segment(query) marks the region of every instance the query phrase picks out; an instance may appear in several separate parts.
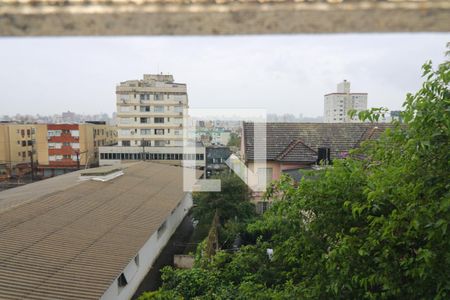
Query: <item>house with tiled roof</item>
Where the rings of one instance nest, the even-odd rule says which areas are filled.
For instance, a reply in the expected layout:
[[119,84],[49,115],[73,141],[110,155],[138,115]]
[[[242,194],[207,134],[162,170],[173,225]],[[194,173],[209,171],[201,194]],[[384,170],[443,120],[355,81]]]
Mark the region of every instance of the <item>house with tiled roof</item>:
[[[351,149],[357,148],[363,141],[377,138],[391,124],[357,123],[268,123],[264,124],[252,123],[243,123],[243,135],[241,143],[241,156],[250,172],[246,175],[250,186],[258,184],[258,175],[265,173],[267,181],[278,180],[283,173],[287,173],[299,180],[301,176],[300,170],[309,169],[320,161],[331,162],[336,159],[346,157]],[[265,157],[255,149],[255,136],[261,136],[265,136],[266,146]],[[266,164],[265,168],[260,168],[263,160]],[[253,179],[250,171],[254,174]]]

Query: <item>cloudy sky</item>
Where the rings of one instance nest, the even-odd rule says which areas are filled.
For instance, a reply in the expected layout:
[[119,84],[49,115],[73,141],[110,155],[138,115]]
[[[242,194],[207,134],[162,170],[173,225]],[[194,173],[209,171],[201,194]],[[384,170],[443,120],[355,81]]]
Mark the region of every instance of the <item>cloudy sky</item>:
[[420,67],[428,58],[437,63],[444,61],[445,44],[450,40],[450,34],[342,34],[334,35],[229,36],[225,37],[145,37],[81,38],[0,38],[0,114],[53,114],[68,110],[80,113],[115,112],[115,85],[121,81],[141,78],[143,73],[163,72],[173,74],[177,82],[187,83],[190,105],[194,108],[264,108],[273,113],[290,113],[313,117],[323,115],[323,94],[335,91],[337,83],[344,79],[351,81],[353,92],[369,92],[369,106],[382,106],[399,110],[407,92],[415,92],[421,85]]

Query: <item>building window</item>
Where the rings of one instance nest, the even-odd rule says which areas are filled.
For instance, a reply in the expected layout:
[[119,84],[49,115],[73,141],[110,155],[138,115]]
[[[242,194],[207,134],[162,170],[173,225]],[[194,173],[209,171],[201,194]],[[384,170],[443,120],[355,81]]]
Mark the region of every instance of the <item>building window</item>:
[[141,129],[140,132],[141,135],[151,135],[151,133],[152,129]]
[[125,287],[128,283],[126,278],[124,274],[125,273],[121,273],[121,274],[118,278],[117,283],[118,281],[118,287],[121,288]]
[[24,150],[22,153],[22,158],[25,158],[26,156],[26,152]]
[[150,106],[140,106],[140,111],[143,112],[150,112]]
[[122,141],[122,146],[130,146],[130,141],[129,140],[126,140]]
[[154,119],[154,123],[164,123],[164,118],[162,117],[155,117]]
[[164,234],[166,227],[166,221],[164,221],[158,229],[157,233],[157,237],[159,238]]
[[145,124],[148,123],[147,120],[147,118],[140,118],[140,122],[141,124]]
[[154,100],[159,101],[159,100],[163,100],[163,93],[155,93],[154,98]]
[[132,109],[128,106],[120,106],[119,108],[119,112],[130,112],[131,110]]
[[155,129],[154,132],[155,135],[164,135],[164,129]]
[[25,147],[26,145],[26,141],[22,141],[22,147]]
[[134,259],[136,266],[139,266],[139,254],[137,254]]
[[154,108],[154,112],[160,113],[164,112],[164,106],[155,106]]
[[270,203],[267,201],[259,201],[257,204],[257,212],[261,214],[265,212],[270,207]]
[[166,145],[166,142],[165,141],[157,140],[155,142],[155,146],[160,146],[161,147]]

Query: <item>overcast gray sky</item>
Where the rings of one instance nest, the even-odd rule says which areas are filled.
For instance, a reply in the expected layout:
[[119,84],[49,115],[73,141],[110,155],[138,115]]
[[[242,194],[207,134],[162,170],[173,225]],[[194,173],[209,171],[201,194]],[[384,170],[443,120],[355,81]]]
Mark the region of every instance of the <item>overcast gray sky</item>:
[[382,106],[399,110],[407,92],[415,92],[421,85],[421,66],[428,58],[439,64],[444,60],[445,45],[450,39],[450,34],[347,34],[343,35],[290,35],[266,36],[186,37],[39,38],[0,38],[0,114],[53,114],[68,110],[80,113],[115,112],[115,85],[121,81],[141,78],[143,73],[165,72],[173,74],[177,82],[187,83],[190,105],[194,108],[264,108],[273,113],[288,113],[318,116],[323,114],[323,94],[335,91],[337,83],[344,79],[351,81],[353,92],[369,92],[369,106]]

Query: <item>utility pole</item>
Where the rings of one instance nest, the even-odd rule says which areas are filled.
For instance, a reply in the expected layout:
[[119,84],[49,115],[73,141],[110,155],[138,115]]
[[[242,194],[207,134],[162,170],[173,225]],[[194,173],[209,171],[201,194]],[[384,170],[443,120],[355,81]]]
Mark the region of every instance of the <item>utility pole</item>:
[[144,162],[146,160],[145,155],[145,150],[144,139],[141,140],[142,150],[142,158]]
[[[34,150],[33,133],[33,129],[31,126],[30,130],[31,146],[30,160],[31,166],[31,180],[33,183],[34,179]],[[27,143],[28,145],[28,142]]]
[[79,151],[74,152],[76,153],[77,161],[77,170],[81,169],[80,168],[80,161],[79,157],[80,153]]
[[88,153],[88,150],[83,151],[81,152],[78,150],[75,151],[75,152],[77,159],[77,170],[81,169],[80,168],[80,155],[83,154]]

